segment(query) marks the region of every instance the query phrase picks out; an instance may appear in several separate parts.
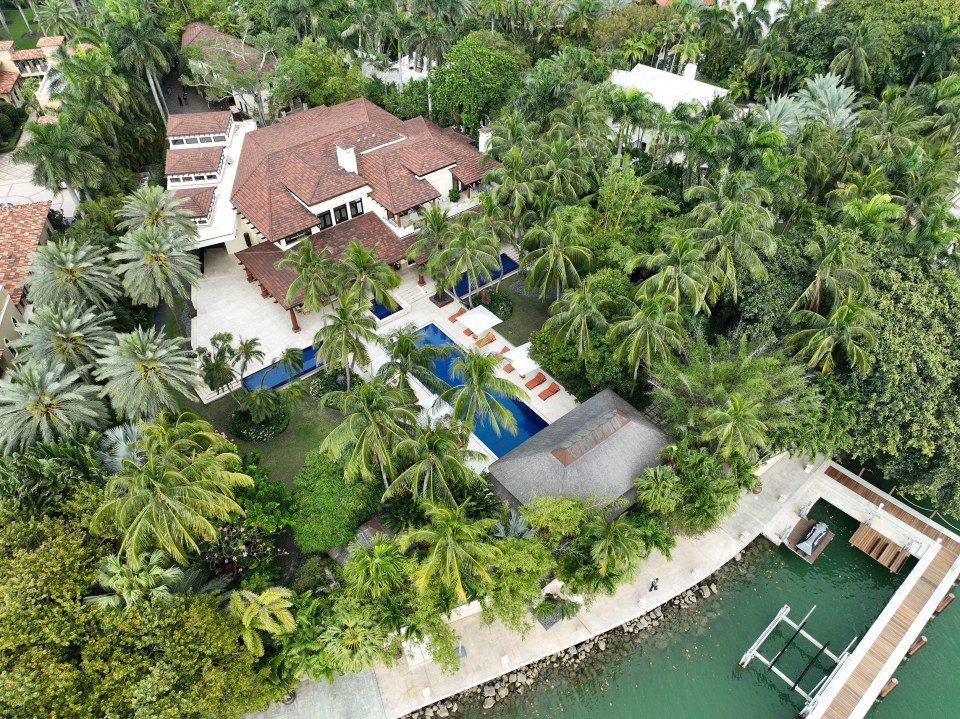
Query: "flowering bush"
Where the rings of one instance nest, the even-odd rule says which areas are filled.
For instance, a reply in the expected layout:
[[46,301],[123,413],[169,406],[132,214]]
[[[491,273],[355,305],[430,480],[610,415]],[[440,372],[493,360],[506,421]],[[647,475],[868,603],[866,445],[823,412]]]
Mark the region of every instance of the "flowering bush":
[[241,575],[245,573],[265,573],[275,578],[279,578],[279,569],[278,558],[288,553],[274,546],[272,535],[257,528],[248,526],[245,519],[241,517],[220,527],[216,538],[203,544],[202,549],[202,560],[211,571],[217,574]]

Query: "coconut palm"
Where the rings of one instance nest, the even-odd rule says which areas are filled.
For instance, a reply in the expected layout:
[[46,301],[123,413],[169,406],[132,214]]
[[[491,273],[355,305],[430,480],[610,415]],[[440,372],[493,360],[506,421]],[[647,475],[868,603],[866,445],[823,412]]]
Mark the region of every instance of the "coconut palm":
[[481,217],[474,216],[463,219],[455,225],[444,248],[439,254],[437,260],[440,265],[445,268],[447,286],[455,286],[462,277],[466,277],[467,283],[468,305],[473,306],[473,292],[481,286],[492,281],[494,271],[501,268],[500,248],[496,238],[487,231]]
[[294,249],[286,253],[284,257],[276,263],[276,269],[292,269],[296,274],[288,290],[285,300],[290,305],[295,304],[299,298],[305,311],[321,311],[329,302],[331,297],[336,294],[335,263],[330,257],[330,249],[324,246],[319,253],[311,241],[302,242]]
[[660,291],[648,296],[639,291],[630,305],[630,314],[614,322],[610,327],[609,336],[615,347],[614,355],[617,360],[633,368],[633,377],[637,378],[642,363],[649,371],[655,361],[668,359],[673,352],[680,352],[683,342],[682,320],[672,296]]
[[117,229],[134,230],[144,227],[153,227],[169,230],[177,236],[196,237],[197,228],[192,211],[183,208],[184,199],[174,199],[174,193],[156,185],[148,185],[126,197],[116,213],[117,218],[121,220],[117,225]]
[[939,76],[956,67],[956,55],[960,49],[960,23],[950,22],[945,17],[938,21],[930,21],[925,24],[915,27],[912,31],[913,38],[907,50],[906,57],[917,63],[917,68],[908,88],[908,94],[912,91],[920,79],[933,75]]
[[199,259],[190,251],[193,243],[191,236],[175,234],[171,230],[155,226],[145,226],[129,232],[118,240],[117,250],[110,256],[117,264],[117,269],[123,276],[123,285],[127,295],[136,303],[155,308],[161,300],[173,306],[175,295],[185,298],[190,296],[190,286],[198,284],[201,274]]
[[24,126],[29,138],[12,156],[12,162],[31,165],[33,169],[32,181],[57,195],[61,190],[61,182],[72,193],[78,203],[83,199],[80,193],[99,187],[109,172],[101,155],[101,147],[85,128],[62,122],[43,124],[29,122]]
[[504,217],[514,229],[514,244],[519,246],[523,230],[522,219],[537,196],[543,193],[544,183],[539,174],[540,170],[534,165],[530,150],[521,145],[515,145],[501,154],[499,164],[491,168],[484,176],[484,181],[492,185],[489,193],[492,203],[500,208]]
[[416,329],[414,325],[408,323],[385,336],[378,337],[378,341],[386,351],[388,359],[378,370],[379,376],[389,381],[396,379],[399,387],[410,390],[409,376],[412,376],[429,389],[438,394],[448,389],[446,383],[434,374],[435,361],[447,357],[451,351],[451,346],[447,345],[442,346],[425,343],[425,333]]
[[292,632],[296,627],[296,622],[290,610],[292,591],[284,587],[270,587],[259,594],[248,590],[235,590],[230,594],[229,613],[242,624],[241,636],[248,651],[255,657],[261,657],[265,652],[260,632],[273,635]]
[[710,314],[709,304],[716,301],[715,284],[714,280],[715,266],[706,259],[702,246],[698,244],[686,233],[667,230],[661,238],[665,246],[653,252],[639,253],[626,266],[630,273],[639,266],[656,272],[641,283],[640,288],[645,297],[661,292],[672,297],[676,306],[680,307],[686,304],[695,314],[703,311],[706,315]]
[[559,202],[574,202],[595,187],[588,172],[593,164],[580,154],[572,139],[558,137],[540,146],[538,161],[539,173],[544,179],[546,191]]
[[116,475],[123,469],[124,461],[129,461],[136,465],[141,465],[145,459],[140,443],[141,435],[140,430],[141,424],[127,423],[110,428],[104,432],[98,444],[97,457],[109,475]]
[[161,550],[154,550],[150,554],[145,553],[139,557],[136,568],[127,564],[117,555],[109,555],[102,562],[99,570],[97,582],[106,593],[91,595],[84,598],[84,602],[100,609],[117,610],[124,610],[132,608],[145,601],[166,600],[172,596],[171,586],[175,585],[182,579],[183,571],[180,567],[173,565],[167,553]]
[[[414,14],[406,41],[408,48],[424,59],[427,65],[427,92],[428,118],[432,120],[432,74],[429,67],[439,64],[456,38],[451,24],[444,19]],[[482,121],[483,117],[477,120]]]
[[904,209],[893,201],[890,194],[878,194],[867,199],[863,198],[856,198],[844,204],[838,212],[838,219],[844,226],[854,230],[858,230],[866,237],[877,242],[893,241],[900,235],[900,224],[905,215]]
[[391,484],[384,497],[410,492],[416,499],[436,504],[455,504],[451,487],[470,485],[476,481],[476,475],[467,463],[471,461],[480,462],[486,457],[483,453],[468,449],[465,445],[463,436],[441,424],[419,429],[415,435],[404,439],[397,444],[395,452],[406,467]]
[[37,19],[46,33],[52,36],[63,35],[70,39],[78,32],[82,24],[78,11],[68,0],[45,0],[37,6]]
[[98,352],[112,340],[113,332],[110,326],[114,319],[113,313],[81,308],[77,305],[59,303],[52,305],[39,305],[31,315],[29,322],[22,326],[22,337],[13,343],[18,350],[18,361],[22,363],[34,360],[40,362],[49,360],[61,363],[67,371],[86,372],[97,360]]
[[671,559],[671,551],[676,547],[676,538],[659,517],[639,517],[633,516],[638,536],[643,546],[643,551],[640,556],[641,560],[649,557],[653,550],[657,550],[667,559]]
[[528,270],[527,285],[529,289],[540,288],[540,298],[545,299],[551,287],[555,290],[555,296],[558,300],[563,290],[581,285],[580,270],[589,270],[593,260],[592,251],[584,245],[587,241],[588,224],[585,213],[555,211],[544,224],[534,226],[524,235],[524,244],[530,250],[524,259]]
[[364,366],[368,365],[370,360],[366,344],[376,340],[375,321],[370,311],[370,302],[367,298],[358,296],[357,292],[347,292],[339,298],[336,309],[331,313],[326,324],[316,332],[313,342],[318,362],[324,361],[331,367],[344,369],[346,376],[346,389],[351,390],[351,370],[357,362]]
[[411,406],[409,393],[389,386],[381,379],[376,377],[347,391],[333,391],[324,396],[323,403],[345,414],[344,420],[325,437],[321,445],[322,449],[344,460],[344,473],[348,480],[360,479],[370,480],[378,470],[386,491],[390,481],[397,473],[397,445],[409,435],[417,420],[417,411]]
[[157,23],[156,15],[147,12],[131,14],[126,12],[123,5],[117,5],[115,10],[109,10],[110,22],[106,24],[108,44],[115,51],[120,62],[132,73],[146,77],[161,117],[165,119],[168,113],[162,98],[158,77],[163,76],[170,67],[171,43]]
[[468,517],[469,500],[461,504],[451,506],[428,504],[423,505],[430,524],[422,528],[410,531],[401,537],[401,545],[405,550],[413,546],[425,546],[426,554],[420,563],[416,573],[416,585],[422,592],[435,581],[454,592],[459,603],[466,603],[468,597],[465,583],[475,582],[486,586],[493,581],[488,571],[501,551],[490,541],[490,532],[496,523],[495,519],[481,519],[473,520]]
[[[211,390],[215,392],[231,383],[237,378],[243,378],[250,363],[263,361],[265,355],[257,338],[239,338],[235,345],[232,333],[224,332],[214,334],[210,339],[211,348],[199,347],[197,351],[203,380]],[[289,348],[283,352],[285,358],[289,352],[299,353],[299,361],[302,368],[302,350]],[[295,357],[291,357],[288,361],[295,363]],[[291,372],[292,376],[298,372]]]
[[420,213],[420,218],[417,224],[418,232],[414,241],[411,245],[407,255],[408,262],[413,263],[423,257],[429,257],[441,251],[451,231],[451,226],[449,220],[449,211],[436,204],[432,204],[425,210]]
[[648,467],[643,472],[634,482],[637,503],[653,514],[667,516],[673,514],[679,507],[683,499],[683,493],[680,479],[672,467],[668,465],[660,465],[653,467]]
[[113,56],[97,48],[86,50],[81,46],[69,55],[62,46],[57,53],[58,62],[50,72],[50,97],[59,103],[59,124],[84,128],[95,138],[118,149],[117,130],[123,123],[118,111],[130,97],[130,89],[127,80],[117,69]]
[[734,455],[749,456],[755,448],[765,448],[768,442],[766,425],[758,416],[760,399],[745,399],[738,394],[732,392],[727,399],[724,406],[707,411],[704,416],[705,427],[701,437],[706,441],[714,442],[716,451],[723,457],[727,459]]
[[855,235],[849,232],[835,231],[825,225],[817,224],[815,237],[807,244],[806,253],[811,260],[815,270],[814,278],[794,304],[791,310],[796,310],[803,304],[807,310],[818,313],[823,296],[836,297],[842,289],[851,288],[862,294],[869,286],[863,270],[867,263],[867,258],[858,251],[855,242]]
[[606,292],[598,288],[595,276],[590,275],[579,288],[566,290],[550,307],[550,317],[544,322],[544,327],[554,330],[557,341],[576,347],[578,355],[583,361],[585,370],[593,349],[593,333],[605,333],[608,327],[605,312],[610,310],[615,303]]
[[368,541],[354,541],[349,548],[349,558],[343,566],[342,575],[347,589],[364,601],[380,602],[388,598],[406,586],[409,580],[411,562],[401,549],[398,540],[394,537],[382,533],[374,536]]
[[608,522],[601,513],[591,518],[584,526],[581,538],[589,547],[590,556],[598,574],[603,577],[609,574],[622,575],[628,574],[637,564],[646,549],[637,529],[622,515]]
[[493,123],[490,129],[491,136],[488,142],[485,157],[481,159],[481,167],[485,166],[487,156],[499,159],[509,150],[514,147],[522,148],[533,138],[537,136],[538,130],[537,124],[526,120],[523,115],[515,108],[505,113]]
[[122,461],[122,470],[108,481],[104,491],[105,501],[91,518],[91,531],[100,534],[118,532],[122,537],[119,553],[125,555],[128,564],[136,570],[142,552],[157,548],[165,550],[178,564],[188,564],[188,555],[200,553],[200,540],[215,541],[220,523],[243,510],[233,497],[238,489],[253,486],[253,479],[239,472],[241,462],[226,439],[214,431],[209,423],[189,413],[162,412],[154,422],[141,425],[140,448],[145,458],[141,465],[129,458]]
[[201,380],[184,338],[164,338],[160,330],[146,330],[141,327],[127,334],[117,334],[113,342],[101,350],[101,359],[95,374],[97,379],[105,383],[103,393],[109,397],[116,412],[121,416],[131,420],[155,417],[163,408],[176,409],[184,396],[192,396],[194,386]]
[[388,291],[400,286],[400,275],[377,255],[376,249],[366,249],[357,240],[351,240],[334,269],[336,276],[336,283],[342,293],[354,292],[359,297],[369,297],[374,301],[391,309],[396,309],[396,303]]
[[66,239],[59,242],[50,242],[38,248],[30,257],[30,265],[26,267],[27,277],[24,284],[28,286],[31,301],[36,305],[45,305],[63,302],[78,306],[92,304],[104,309],[115,301],[120,293],[120,284],[109,264],[106,250],[91,244],[85,244]]
[[0,439],[4,452],[22,451],[38,442],[52,442],[67,435],[74,426],[97,427],[105,415],[105,407],[97,398],[98,388],[82,382],[78,372],[66,370],[63,364],[40,361],[31,361],[13,368],[8,375],[8,381],[0,382]]
[[517,430],[516,417],[499,401],[498,396],[519,400],[527,400],[527,392],[508,380],[497,376],[496,371],[504,361],[503,356],[495,353],[485,354],[475,348],[460,354],[451,364],[450,373],[455,383],[442,397],[453,409],[453,415],[471,429],[478,420],[481,425],[489,425],[499,437],[504,429],[514,435]]
[[798,353],[802,356],[809,355],[808,367],[820,367],[824,375],[836,369],[841,357],[845,358],[849,366],[865,373],[872,362],[871,352],[876,346],[876,336],[872,328],[877,322],[876,313],[858,301],[851,289],[839,295],[828,315],[824,316],[808,310],[799,310],[791,316],[792,321],[806,328],[788,336],[787,342],[798,347]]
[[879,25],[872,21],[864,21],[854,28],[850,27],[845,34],[837,36],[834,41],[834,50],[838,51],[830,65],[830,71],[839,74],[843,80],[861,88],[868,88],[872,81],[871,65],[881,64],[889,60],[889,53]]

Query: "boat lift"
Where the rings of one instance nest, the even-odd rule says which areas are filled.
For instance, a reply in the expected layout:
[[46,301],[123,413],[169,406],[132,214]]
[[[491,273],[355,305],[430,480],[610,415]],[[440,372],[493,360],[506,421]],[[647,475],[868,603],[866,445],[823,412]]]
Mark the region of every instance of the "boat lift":
[[[830,641],[822,644],[806,631],[804,627],[816,608],[815,604],[798,625],[789,617],[790,605],[784,605],[775,617],[739,661],[740,668],[746,668],[752,659],[756,658],[807,701],[799,716],[806,717],[812,711],[828,684],[848,658],[850,651],[858,637],[851,641],[839,656],[829,650]],[[782,672],[776,665],[798,636],[806,640],[818,650],[795,681]],[[762,645],[782,622],[795,631],[771,661],[758,652]],[[834,662],[834,666],[829,673],[822,677],[809,693],[800,688],[800,684],[814,664],[823,654]]]

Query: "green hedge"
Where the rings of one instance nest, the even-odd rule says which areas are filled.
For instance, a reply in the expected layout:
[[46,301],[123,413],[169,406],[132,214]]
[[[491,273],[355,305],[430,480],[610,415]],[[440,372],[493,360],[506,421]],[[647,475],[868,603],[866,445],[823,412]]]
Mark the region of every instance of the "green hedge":
[[251,442],[262,442],[273,438],[285,431],[289,423],[290,416],[288,411],[284,409],[260,424],[253,423],[247,412],[241,409],[235,409],[228,415],[226,424],[228,432],[244,441]]
[[313,450],[294,482],[293,498],[294,514],[294,535],[297,546],[305,553],[312,554],[347,545],[354,539],[354,534],[358,526],[378,509],[383,488],[376,483],[345,482],[342,466],[330,460],[319,450]]

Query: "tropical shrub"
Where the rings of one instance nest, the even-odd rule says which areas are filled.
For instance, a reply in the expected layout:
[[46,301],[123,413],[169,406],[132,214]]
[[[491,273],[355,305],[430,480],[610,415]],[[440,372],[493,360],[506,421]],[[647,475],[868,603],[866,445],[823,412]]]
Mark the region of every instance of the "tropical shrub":
[[495,290],[481,292],[481,304],[502,320],[505,321],[511,317],[513,312],[513,300],[507,293]]
[[226,424],[228,432],[244,441],[251,442],[261,442],[274,438],[283,432],[289,424],[290,414],[286,409],[282,408],[277,412],[258,423],[254,422],[248,411],[238,408],[233,411],[228,415]]

